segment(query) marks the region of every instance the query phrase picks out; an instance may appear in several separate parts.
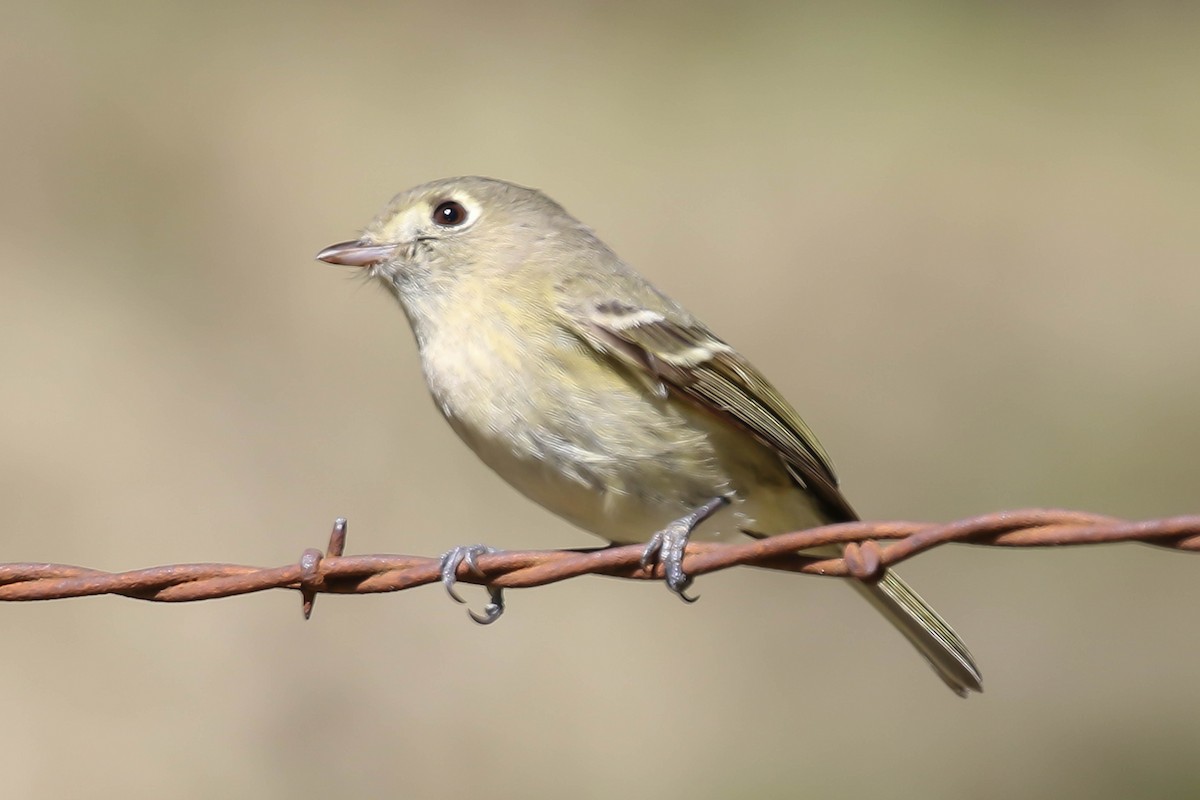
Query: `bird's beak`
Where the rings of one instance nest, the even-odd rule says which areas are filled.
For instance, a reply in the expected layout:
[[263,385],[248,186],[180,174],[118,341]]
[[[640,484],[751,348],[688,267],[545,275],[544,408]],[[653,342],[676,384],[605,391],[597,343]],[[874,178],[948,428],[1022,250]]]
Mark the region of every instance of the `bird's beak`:
[[367,243],[360,240],[354,240],[331,245],[318,253],[315,258],[332,264],[359,267],[369,267],[384,263],[392,259],[398,247],[398,244],[377,244]]

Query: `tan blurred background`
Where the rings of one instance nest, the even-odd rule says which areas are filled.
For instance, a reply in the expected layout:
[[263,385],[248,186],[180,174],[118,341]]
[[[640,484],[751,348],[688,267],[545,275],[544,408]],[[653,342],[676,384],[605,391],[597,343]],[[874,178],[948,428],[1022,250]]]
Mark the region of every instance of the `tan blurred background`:
[[[113,569],[205,560],[277,565],[322,542],[335,515],[350,517],[350,551],[432,554],[474,540],[512,548],[594,544],[505,487],[458,442],[427,400],[406,323],[389,296],[312,259],[319,247],[353,236],[395,191],[438,176],[480,173],[541,187],[598,230],[618,251],[751,356],[797,404],[832,452],[849,496],[867,517],[938,519],[1044,504],[1138,517],[1200,512],[1200,102],[1200,15],[1180,4],[917,3],[856,6],[588,3],[195,4],[190,3],[7,3],[0,35],[0,249],[0,499],[6,520],[0,561],[47,560]],[[702,602],[688,608],[659,587],[592,578],[510,595],[509,615],[480,629],[437,588],[370,598],[325,598],[308,624],[289,592],[172,607],[111,598],[0,606],[0,777],[5,797],[386,797],[1182,797],[1200,786],[1194,743],[1200,738],[1200,559],[1133,545],[1082,551],[940,550],[904,570],[956,625],[983,665],[988,693],[962,703],[851,593],[831,582],[743,570],[701,579]]]

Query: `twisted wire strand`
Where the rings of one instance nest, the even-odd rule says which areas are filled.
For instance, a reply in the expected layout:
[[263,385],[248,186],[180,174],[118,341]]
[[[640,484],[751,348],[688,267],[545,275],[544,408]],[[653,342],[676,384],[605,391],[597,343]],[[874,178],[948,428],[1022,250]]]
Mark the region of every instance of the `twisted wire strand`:
[[[739,544],[693,543],[688,545],[683,568],[694,577],[739,565],[871,581],[889,567],[943,544],[956,543],[996,547],[1053,547],[1137,542],[1174,550],[1200,552],[1200,514],[1136,522],[1086,512],[1049,509],[1025,509],[993,513],[945,523],[894,521],[840,523]],[[192,602],[283,588],[301,592],[305,616],[310,616],[317,593],[358,594],[401,591],[441,581],[440,558],[405,555],[345,556],[346,520],[338,519],[325,552],[308,548],[297,563],[271,568],[215,563],[176,564],[115,573],[68,565],[45,563],[0,563],[0,601],[34,601],[110,594],[157,602]],[[641,567],[642,544],[577,550],[504,551],[477,557],[478,572],[465,563],[458,568],[458,580],[503,589],[536,587],[584,575],[601,575],[631,579],[662,579],[661,567]],[[797,552],[831,543],[845,546],[841,558],[814,558]]]

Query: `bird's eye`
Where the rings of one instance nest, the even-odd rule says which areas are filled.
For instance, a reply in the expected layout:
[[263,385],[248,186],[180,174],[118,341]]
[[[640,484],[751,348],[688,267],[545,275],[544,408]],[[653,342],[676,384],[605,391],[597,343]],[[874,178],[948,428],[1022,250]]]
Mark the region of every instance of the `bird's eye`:
[[460,202],[450,200],[438,204],[432,214],[432,221],[440,226],[453,227],[461,225],[467,221],[468,212]]

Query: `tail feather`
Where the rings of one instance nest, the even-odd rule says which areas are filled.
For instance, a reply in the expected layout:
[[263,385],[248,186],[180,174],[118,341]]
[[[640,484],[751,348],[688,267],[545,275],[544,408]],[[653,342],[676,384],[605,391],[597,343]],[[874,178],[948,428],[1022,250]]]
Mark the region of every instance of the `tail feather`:
[[982,681],[980,673],[964,643],[954,631],[933,609],[902,580],[892,572],[887,572],[877,583],[870,583],[854,580],[850,581],[883,616],[897,628],[928,662],[941,679],[959,696],[966,697],[970,691],[982,692]]

